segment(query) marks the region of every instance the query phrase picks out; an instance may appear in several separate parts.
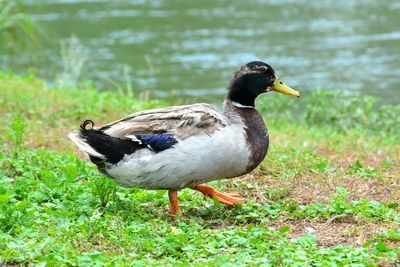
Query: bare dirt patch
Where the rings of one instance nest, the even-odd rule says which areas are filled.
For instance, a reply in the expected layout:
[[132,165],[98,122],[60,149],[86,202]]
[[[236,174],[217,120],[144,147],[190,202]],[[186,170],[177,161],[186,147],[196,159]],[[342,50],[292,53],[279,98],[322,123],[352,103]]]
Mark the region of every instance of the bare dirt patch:
[[[290,229],[286,235],[291,238],[296,238],[308,234],[314,235],[318,244],[325,247],[329,247],[339,245],[343,245],[360,246],[364,244],[368,241],[374,238],[375,235],[383,231],[396,228],[396,226],[391,224],[383,224],[367,223],[360,221],[356,221],[350,217],[346,217],[337,219],[333,217],[325,221],[315,221],[306,219],[295,221],[289,221],[279,220],[270,222],[266,226],[271,227],[278,230],[286,226]],[[399,246],[400,242],[395,242],[391,241],[386,244],[393,247]]]
[[343,177],[327,174],[329,175],[312,175],[305,177],[301,177],[289,182],[287,186],[290,188],[289,192],[289,196],[303,204],[307,204],[315,202],[321,202],[326,203],[336,191],[336,187],[343,187],[350,193],[349,200],[355,200],[364,199],[381,202],[400,201],[400,197],[399,192],[400,188],[400,184],[393,184],[389,185],[385,182],[368,180],[357,177]]
[[[311,173],[287,179],[283,181],[277,178],[269,176],[264,176],[260,177],[255,171],[254,173],[246,175],[235,181],[240,182],[241,195],[261,203],[266,202],[274,201],[278,198],[291,198],[293,202],[305,205],[318,202],[323,203],[329,203],[336,191],[337,187],[343,187],[350,193],[349,200],[358,200],[363,199],[382,202],[384,203],[396,201],[400,201],[400,185],[396,180],[390,181],[382,181],[370,180],[358,177],[349,177],[343,176],[333,173]],[[234,191],[235,187],[228,190]]]

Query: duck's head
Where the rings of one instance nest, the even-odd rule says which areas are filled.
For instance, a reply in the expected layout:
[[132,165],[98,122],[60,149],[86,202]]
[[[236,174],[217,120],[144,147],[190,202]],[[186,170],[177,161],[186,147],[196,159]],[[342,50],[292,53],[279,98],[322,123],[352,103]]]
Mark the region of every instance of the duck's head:
[[286,95],[299,97],[300,93],[285,85],[277,76],[271,66],[263,62],[257,61],[252,61],[241,67],[240,70],[236,72],[229,86],[227,98],[240,104],[247,106],[254,106],[256,97],[261,94],[272,91],[278,92]]

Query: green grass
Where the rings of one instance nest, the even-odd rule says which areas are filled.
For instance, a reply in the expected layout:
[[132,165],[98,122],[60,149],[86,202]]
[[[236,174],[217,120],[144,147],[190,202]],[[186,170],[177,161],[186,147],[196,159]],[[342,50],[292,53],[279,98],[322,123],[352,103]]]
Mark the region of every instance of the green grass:
[[27,46],[34,44],[37,45],[41,43],[39,39],[40,34],[38,26],[34,23],[28,15],[22,11],[22,5],[21,1],[9,0],[0,0],[0,48],[9,49],[21,48],[21,44]]
[[146,102],[126,96],[122,93],[99,92],[89,86],[78,88],[47,88],[44,82],[32,75],[20,77],[7,73],[0,73],[0,264],[4,265],[105,266],[147,265],[188,266],[351,266],[400,265],[399,148],[397,127],[399,106],[381,106],[369,97],[345,97],[339,92],[319,91],[298,100],[276,95],[262,96],[258,104],[266,116],[272,140],[269,154],[259,168],[247,176],[211,183],[223,191],[238,191],[248,202],[232,207],[225,207],[211,200],[205,201],[199,193],[186,189],[179,193],[182,215],[172,219],[167,216],[168,199],[165,192],[123,188],[97,172],[67,139],[66,135],[84,119],[91,118],[97,123],[106,122],[135,111],[167,105],[163,100]]

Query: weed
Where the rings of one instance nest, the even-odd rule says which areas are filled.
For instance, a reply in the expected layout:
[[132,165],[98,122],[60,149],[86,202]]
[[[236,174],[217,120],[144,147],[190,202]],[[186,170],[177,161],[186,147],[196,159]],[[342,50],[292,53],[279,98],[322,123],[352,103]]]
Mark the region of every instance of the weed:
[[18,1],[4,0],[0,0],[0,36],[3,41],[2,41],[0,45],[5,48],[10,49],[14,46],[21,47],[16,44],[21,43],[26,45],[32,42],[39,45],[39,35],[38,26],[33,22],[29,16],[21,11],[21,3]]
[[99,198],[101,207],[105,208],[107,204],[113,197],[114,199],[117,188],[116,190],[116,184],[108,178],[106,177],[102,177],[96,181],[92,186],[93,186],[92,193]]
[[8,136],[8,140],[11,140],[13,149],[12,148],[13,153],[13,157],[16,157],[21,149],[23,145],[23,138],[25,135],[25,125],[24,120],[21,115],[17,114],[16,114],[12,121],[11,126],[11,131]]
[[363,177],[372,177],[377,175],[377,169],[375,168],[365,167],[357,160],[354,164],[350,166],[349,170],[349,174],[357,174]]
[[61,43],[61,54],[63,65],[63,71],[57,82],[59,87],[76,88],[78,85],[87,59],[84,55],[84,47],[80,43],[78,37],[72,36],[65,41]]

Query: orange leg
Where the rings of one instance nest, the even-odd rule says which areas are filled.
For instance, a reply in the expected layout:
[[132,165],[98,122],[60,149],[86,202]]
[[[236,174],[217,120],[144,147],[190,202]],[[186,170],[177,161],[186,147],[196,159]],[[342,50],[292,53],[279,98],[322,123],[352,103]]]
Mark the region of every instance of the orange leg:
[[169,213],[170,216],[174,216],[180,213],[179,205],[178,204],[177,191],[175,191],[169,190],[168,193],[171,206]]
[[215,199],[219,202],[223,204],[231,206],[238,203],[244,203],[245,201],[244,199],[238,198],[237,199],[238,194],[232,193],[222,193],[216,190],[212,187],[208,185],[202,184],[192,187],[192,189],[199,191],[203,193],[205,198],[211,197]]

